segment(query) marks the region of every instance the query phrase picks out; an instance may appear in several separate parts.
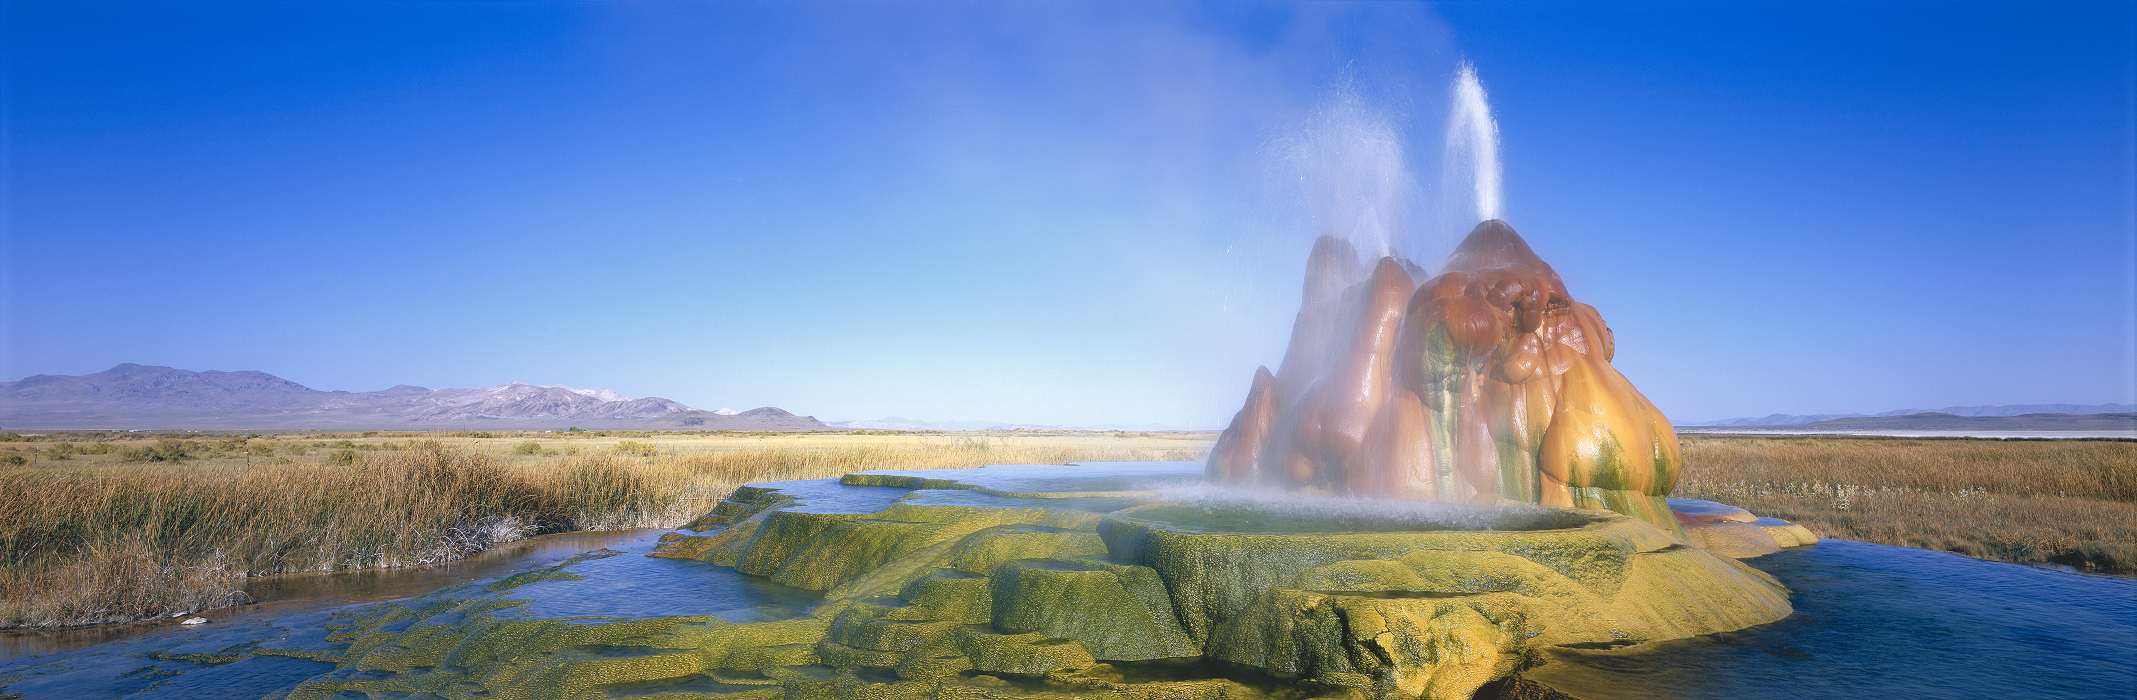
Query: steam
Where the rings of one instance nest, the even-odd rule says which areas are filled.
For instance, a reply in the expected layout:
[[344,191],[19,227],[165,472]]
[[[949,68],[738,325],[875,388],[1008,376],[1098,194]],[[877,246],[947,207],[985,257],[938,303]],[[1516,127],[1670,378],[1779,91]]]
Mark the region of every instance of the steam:
[[1329,234],[1349,241],[1361,251],[1374,257],[1403,254],[1402,235],[1409,230],[1418,194],[1417,180],[1409,167],[1401,134],[1391,120],[1346,86],[1323,108],[1314,112],[1295,134],[1275,141],[1271,150],[1285,188],[1294,190],[1314,235]]
[[[1389,255],[1417,260],[1430,258],[1445,251],[1424,249],[1459,237],[1480,221],[1504,217],[1498,127],[1473,63],[1462,62],[1449,89],[1450,105],[1443,141],[1439,207],[1420,218],[1422,191],[1410,164],[1400,125],[1345,84],[1292,134],[1273,142],[1269,152],[1282,186],[1295,196],[1310,235],[1332,235],[1350,242],[1368,259]],[[1435,214],[1440,224],[1437,230],[1424,230],[1417,224],[1430,223]]]
[[[1492,116],[1486,93],[1472,64],[1463,62],[1452,86],[1452,104],[1445,136],[1442,179],[1443,216],[1448,218],[1446,230],[1462,231],[1482,220],[1502,218],[1501,168],[1498,150],[1498,127]],[[1470,196],[1470,207],[1461,207],[1460,196],[1466,188]]]
[[1516,530],[1540,530],[1578,527],[1591,521],[1587,517],[1544,506],[1512,503],[1478,504],[1367,497],[1311,495],[1271,487],[1200,483],[1157,490],[1160,501],[1208,510],[1253,512],[1264,516],[1270,524],[1281,523],[1293,527],[1309,522],[1340,523],[1355,531]]

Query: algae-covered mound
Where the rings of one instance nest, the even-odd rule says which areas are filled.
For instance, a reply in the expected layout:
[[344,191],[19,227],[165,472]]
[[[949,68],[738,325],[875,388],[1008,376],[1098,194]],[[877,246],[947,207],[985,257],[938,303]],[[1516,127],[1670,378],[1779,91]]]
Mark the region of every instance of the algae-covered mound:
[[1468,697],[1548,647],[1632,644],[1721,632],[1778,620],[1790,613],[1786,590],[1766,575],[1642,521],[1608,511],[1256,497],[1179,488],[1200,479],[1199,464],[1148,463],[1080,466],[999,466],[967,471],[862,473],[837,481],[766,484],[740,489],[690,531],[667,536],[653,553],[691,572],[734,576],[822,596],[815,604],[786,611],[643,618],[534,616],[521,596],[539,596],[544,586],[594,585],[592,573],[526,574],[496,595],[394,607],[333,631],[338,650],[308,654],[338,667],[292,691],[292,698],[414,695],[456,697],[1026,698]]

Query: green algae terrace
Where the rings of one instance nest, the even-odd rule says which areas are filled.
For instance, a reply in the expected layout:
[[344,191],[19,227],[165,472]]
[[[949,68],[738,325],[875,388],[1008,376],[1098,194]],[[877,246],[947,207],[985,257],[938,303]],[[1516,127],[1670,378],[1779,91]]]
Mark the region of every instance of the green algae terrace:
[[1552,649],[1610,648],[1760,625],[1789,615],[1788,592],[1769,576],[1636,519],[1605,512],[1295,498],[1201,487],[1201,465],[1188,463],[1097,463],[1074,465],[1003,465],[970,470],[866,472],[837,479],[767,483],[741,488],[688,528],[543,567],[406,600],[199,630],[182,643],[114,645],[46,663],[0,665],[0,687],[35,697],[50,689],[104,696],[151,694],[491,698],[728,697],[761,698],[913,697],[1035,698],[1466,697]]
[[1522,507],[1503,509],[1282,499],[1196,489],[1202,467],[1184,463],[1107,463],[1083,465],[1015,465],[956,471],[866,472],[835,480],[764,483],[739,490],[689,530],[668,534],[648,558],[600,552],[470,589],[336,614],[308,644],[262,641],[234,653],[246,659],[302,659],[309,673],[284,685],[292,698],[417,694],[450,697],[1286,697],[1309,696],[1467,697],[1542,647],[1673,639],[1771,622],[1789,614],[1788,593],[1768,576],[1633,519],[1604,512]]

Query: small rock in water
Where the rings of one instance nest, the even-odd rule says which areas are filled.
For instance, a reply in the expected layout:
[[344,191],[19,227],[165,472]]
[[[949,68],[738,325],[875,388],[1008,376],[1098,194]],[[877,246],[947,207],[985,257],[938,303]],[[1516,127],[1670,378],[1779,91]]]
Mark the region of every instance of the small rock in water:
[[209,622],[206,618],[200,617],[191,617],[181,621],[179,624],[184,625],[196,625],[205,624]]
[[183,612],[176,612],[172,613],[169,617],[175,619],[185,617],[191,615],[190,611]]

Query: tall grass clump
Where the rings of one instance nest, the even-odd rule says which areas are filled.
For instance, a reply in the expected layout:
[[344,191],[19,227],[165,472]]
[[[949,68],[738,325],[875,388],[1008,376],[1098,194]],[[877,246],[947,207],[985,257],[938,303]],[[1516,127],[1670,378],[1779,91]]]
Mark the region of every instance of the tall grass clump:
[[[165,592],[181,600],[229,600],[243,577],[294,572],[419,565],[449,560],[539,530],[544,522],[567,522],[540,507],[559,498],[544,492],[541,483],[511,472],[478,454],[427,444],[405,451],[370,453],[346,465],[298,464],[261,469],[226,466],[165,468],[15,469],[0,471],[0,626],[75,624],[124,618],[154,605],[127,602],[131,592],[95,590],[100,581],[125,589],[168,586],[190,590]],[[83,600],[101,600],[111,604],[57,603],[33,593],[56,586]],[[169,571],[159,576],[86,576],[97,571]]]
[[657,448],[651,444],[635,440],[620,440],[613,448],[614,452],[621,455],[644,457],[654,456],[657,452]]
[[180,441],[125,441],[114,456],[0,467],[0,627],[73,625],[130,620],[227,605],[243,599],[243,581],[254,576],[425,565],[456,559],[498,544],[545,532],[678,526],[709,510],[736,487],[751,482],[830,477],[869,468],[950,468],[1009,462],[1047,463],[1086,459],[1190,459],[1202,445],[1184,440],[1180,449],[1118,448],[1101,443],[1033,444],[1013,440],[814,437],[698,438],[714,447],[695,449],[689,439],[646,438],[682,448],[660,449],[647,440],[621,440],[610,451],[544,449],[532,441],[501,445],[471,433],[439,440]]
[[1722,501],[1804,524],[1824,536],[1942,550],[2016,563],[2059,564],[2098,573],[2137,574],[2137,442],[2080,440],[2006,441],[2001,440],[1686,436],[1683,440],[1685,467],[1676,495]]

